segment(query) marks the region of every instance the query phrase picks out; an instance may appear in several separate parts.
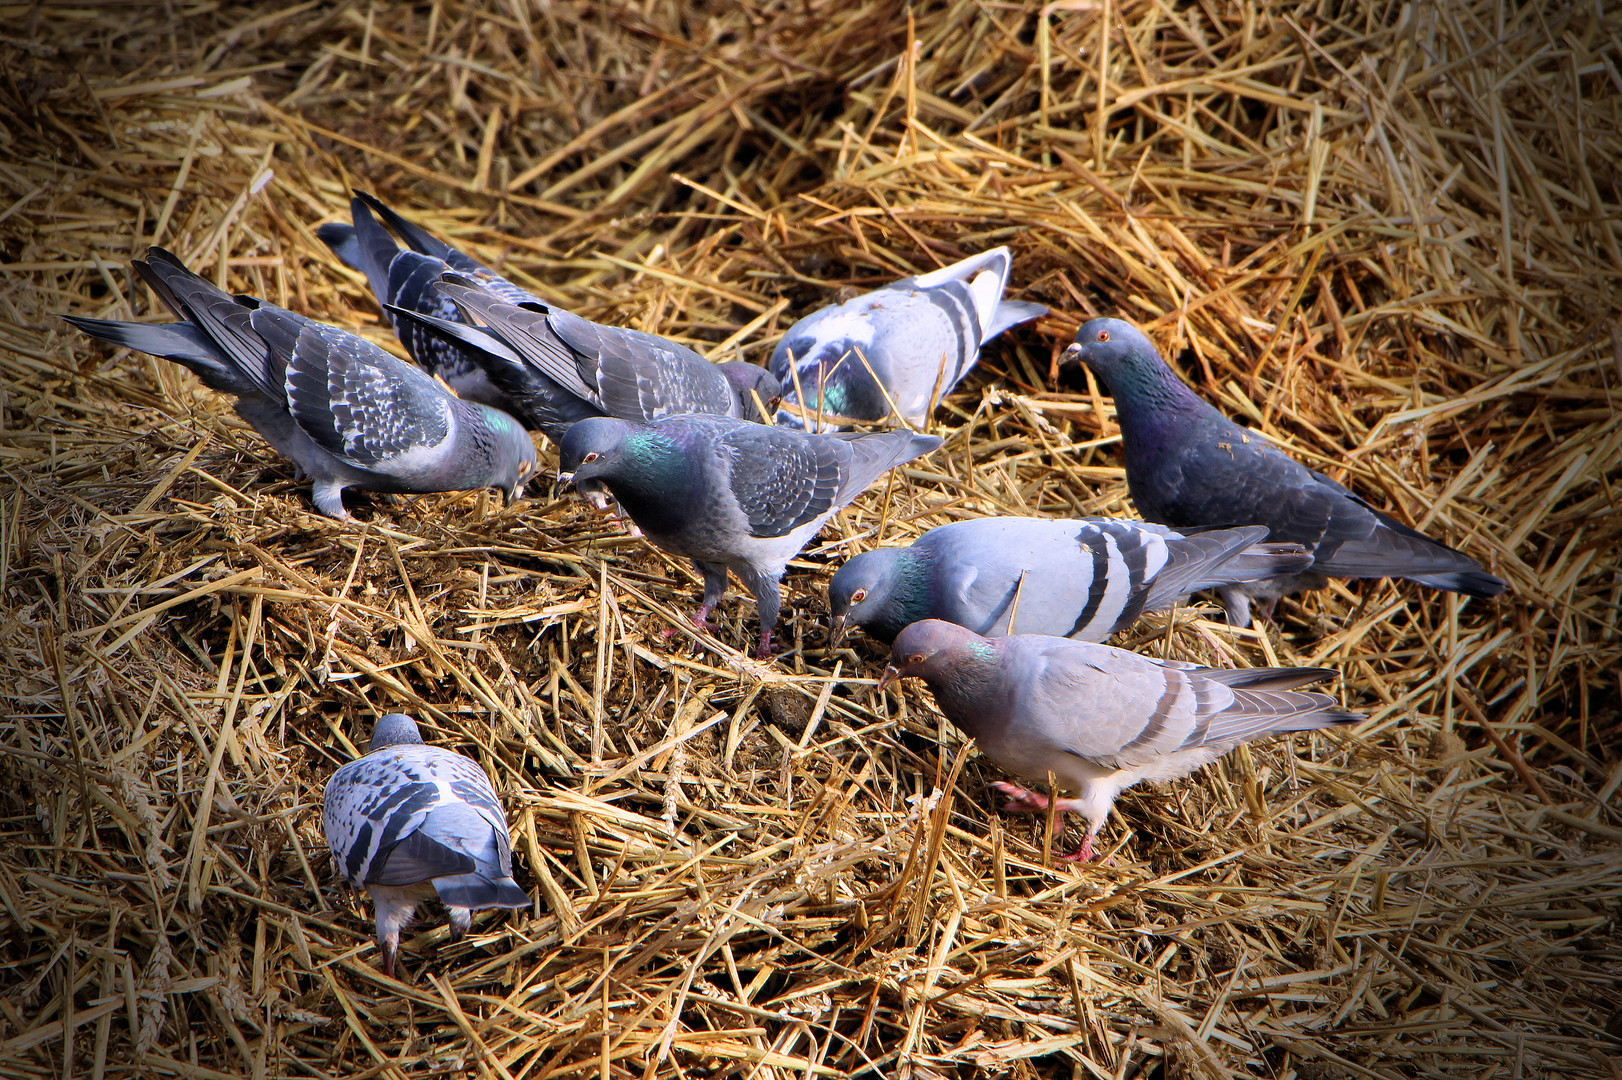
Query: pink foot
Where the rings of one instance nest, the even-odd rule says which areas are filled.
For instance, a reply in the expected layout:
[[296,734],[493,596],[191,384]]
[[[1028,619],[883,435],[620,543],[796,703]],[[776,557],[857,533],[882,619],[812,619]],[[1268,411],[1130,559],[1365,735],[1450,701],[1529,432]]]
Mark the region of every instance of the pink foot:
[[761,661],[768,660],[772,658],[771,636],[768,631],[762,630],[753,658]]
[[[690,618],[691,623],[701,632],[708,632],[707,619],[712,607],[708,605],[701,605]],[[661,636],[667,640],[673,637],[677,631],[674,627],[668,627],[661,631]]]
[[[1004,812],[1043,814],[1047,812],[1050,801],[1049,796],[1033,792],[1008,782],[996,782],[991,786],[1000,793],[1009,797],[1003,808]],[[1054,828],[1055,834],[1063,829],[1064,810],[1060,809],[1055,813]]]

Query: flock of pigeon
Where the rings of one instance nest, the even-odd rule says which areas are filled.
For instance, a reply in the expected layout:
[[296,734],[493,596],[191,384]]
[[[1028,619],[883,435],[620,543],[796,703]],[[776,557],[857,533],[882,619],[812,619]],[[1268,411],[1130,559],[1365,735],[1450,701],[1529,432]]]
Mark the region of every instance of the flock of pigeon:
[[[1044,306],[1003,299],[1012,264],[1000,247],[812,313],[788,330],[765,369],[743,362],[713,364],[688,348],[652,334],[594,324],[526,291],[358,192],[350,225],[326,224],[318,233],[342,261],[365,275],[414,365],[358,337],[250,296],[226,294],[156,246],[133,267],[179,321],[157,325],[67,317],[90,336],[182,363],[212,389],[235,396],[237,413],[310,479],[320,511],[344,520],[343,490],[416,493],[497,487],[516,499],[538,469],[533,430],[559,446],[558,483],[627,518],[651,543],[694,562],[705,588],[693,621],[702,629],[734,572],[753,594],[761,621],[756,656],[769,658],[785,568],[831,517],[891,469],[932,452],[943,440],[914,431],[973,366],[986,339],[1046,313]],[[1087,364],[1115,399],[1132,501],[1149,521],[992,517],[940,525],[906,547],[881,547],[845,561],[829,584],[833,641],[856,625],[892,647],[879,689],[907,676],[924,679],[942,712],[1006,772],[1076,793],[1062,798],[999,782],[1008,811],[1082,815],[1088,829],[1071,859],[1087,860],[1116,795],[1139,780],[1177,778],[1254,738],[1360,721],[1327,694],[1299,689],[1335,674],[1321,668],[1216,669],[1137,655],[1101,643],[1144,613],[1171,607],[1199,590],[1217,590],[1231,624],[1248,626],[1253,599],[1269,617],[1278,597],[1340,578],[1398,577],[1473,596],[1496,596],[1506,585],[1470,558],[1408,527],[1224,417],[1177,378],[1141,331],[1117,319],[1093,319],[1081,327],[1065,358]],[[485,772],[471,759],[424,743],[412,718],[392,713],[377,722],[367,754],[336,771],[325,789],[324,826],[338,875],[372,895],[384,972],[392,976],[401,932],[419,902],[436,897],[449,908],[453,937],[467,932],[471,910],[529,906],[512,875],[508,824]],[[891,421],[891,430],[842,430]]]

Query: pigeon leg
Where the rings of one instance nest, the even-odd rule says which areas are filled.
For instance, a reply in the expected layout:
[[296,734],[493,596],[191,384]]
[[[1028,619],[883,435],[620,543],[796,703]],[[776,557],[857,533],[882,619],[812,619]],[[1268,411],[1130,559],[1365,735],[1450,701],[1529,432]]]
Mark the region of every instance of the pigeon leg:
[[760,623],[760,632],[754,659],[765,660],[772,656],[772,634],[780,612],[781,598],[778,577],[752,571],[744,576],[756,600]]
[[[705,586],[702,602],[691,618],[696,628],[703,632],[708,630],[707,619],[724,595],[727,579],[727,570],[725,566],[702,562],[695,559],[694,566],[702,576]],[[667,629],[663,635],[668,638],[674,635],[674,629]]]
[[[1076,813],[1085,815],[1086,805],[1082,800],[1044,795],[1006,782],[996,782],[991,786],[1000,793],[1009,797],[1003,808],[1005,812],[1018,813],[1047,813],[1050,801],[1054,807],[1053,832],[1055,836],[1062,832],[1065,813]],[[1094,844],[1096,828],[1090,827],[1079,848],[1073,853],[1055,855],[1062,861],[1087,862],[1095,857]]]
[[[1225,608],[1226,621],[1229,625],[1240,628],[1248,628],[1251,623],[1249,595],[1240,586],[1231,586],[1217,590]],[[1271,614],[1271,604],[1267,613]]]
[[317,480],[313,487],[312,497],[317,509],[322,513],[341,522],[350,519],[343,505],[342,497],[343,485],[337,480]]
[[406,889],[371,885],[368,889],[374,902],[377,941],[382,955],[382,969],[385,976],[394,978],[401,929],[408,924],[415,910],[416,901],[409,896]]
[[446,905],[450,916],[449,927],[449,936],[451,941],[458,941],[465,937],[471,927],[471,912],[469,908],[451,905]]

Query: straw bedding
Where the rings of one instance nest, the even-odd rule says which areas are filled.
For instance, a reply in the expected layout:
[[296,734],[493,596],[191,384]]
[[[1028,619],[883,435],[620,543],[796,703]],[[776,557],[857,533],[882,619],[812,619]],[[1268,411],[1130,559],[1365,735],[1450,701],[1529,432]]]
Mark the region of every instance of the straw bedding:
[[[1618,424],[1622,20],[1604,5],[1082,2],[722,3],[7,4],[0,42],[0,471],[0,828],[0,1076],[477,1076],[1616,1077],[1622,1045],[1619,843]],[[89,344],[51,314],[128,318],[153,310],[126,261],[157,241],[220,282],[393,344],[364,286],[313,239],[360,185],[517,279],[587,315],[760,362],[792,319],[838,296],[1005,242],[1015,250],[1016,295],[1050,304],[1052,316],[999,342],[936,417],[947,445],[845,510],[789,572],[781,661],[747,662],[753,607],[735,591],[701,644],[682,623],[699,592],[692,574],[575,502],[471,494],[363,501],[351,526],[318,517],[286,464],[173,364]],[[1264,633],[1229,631],[1205,605],[1146,620],[1120,644],[1214,664],[1333,664],[1366,726],[1242,750],[1177,786],[1134,790],[1102,835],[1114,866],[1055,867],[1036,827],[992,811],[991,770],[937,716],[918,689],[879,699],[871,644],[828,652],[821,589],[840,558],[950,519],[991,513],[1130,514],[1106,400],[1085,380],[1059,384],[1054,360],[1081,318],[1109,312],[1143,323],[1200,391],[1409,522],[1472,553],[1512,585],[1486,604],[1383,582],[1345,584],[1287,603]],[[416,713],[431,740],[475,756],[505,798],[533,913],[485,917],[454,947],[431,918],[406,934],[406,989],[380,979],[365,899],[334,888],[316,812],[322,783],[391,708]]]

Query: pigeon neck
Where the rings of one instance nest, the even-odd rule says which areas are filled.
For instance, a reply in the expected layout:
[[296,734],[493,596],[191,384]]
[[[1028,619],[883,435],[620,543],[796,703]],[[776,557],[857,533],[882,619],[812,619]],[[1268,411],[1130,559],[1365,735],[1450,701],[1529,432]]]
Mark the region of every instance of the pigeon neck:
[[652,535],[669,535],[679,531],[683,523],[691,519],[696,493],[692,472],[679,447],[665,435],[650,433],[629,436],[623,441],[624,460],[615,471],[600,477],[639,528]]
[[926,552],[913,549],[899,549],[891,567],[890,583],[883,606],[866,628],[874,636],[886,642],[892,641],[906,626],[934,616],[930,581],[932,560]]
[[1116,408],[1118,422],[1129,453],[1147,453],[1175,442],[1177,433],[1186,430],[1191,419],[1211,410],[1210,406],[1197,396],[1158,355],[1139,353],[1131,365],[1121,365],[1107,380]]
[[999,667],[997,643],[989,640],[968,642],[955,651],[950,663],[929,674],[926,678],[942,710],[953,723],[968,735],[978,738],[991,719],[985,704],[997,696]]
[[801,387],[809,397],[803,407],[814,411],[819,405],[824,413],[858,419],[879,419],[888,414],[890,408],[867,366],[852,349],[840,360],[821,362],[813,371],[801,373]]

